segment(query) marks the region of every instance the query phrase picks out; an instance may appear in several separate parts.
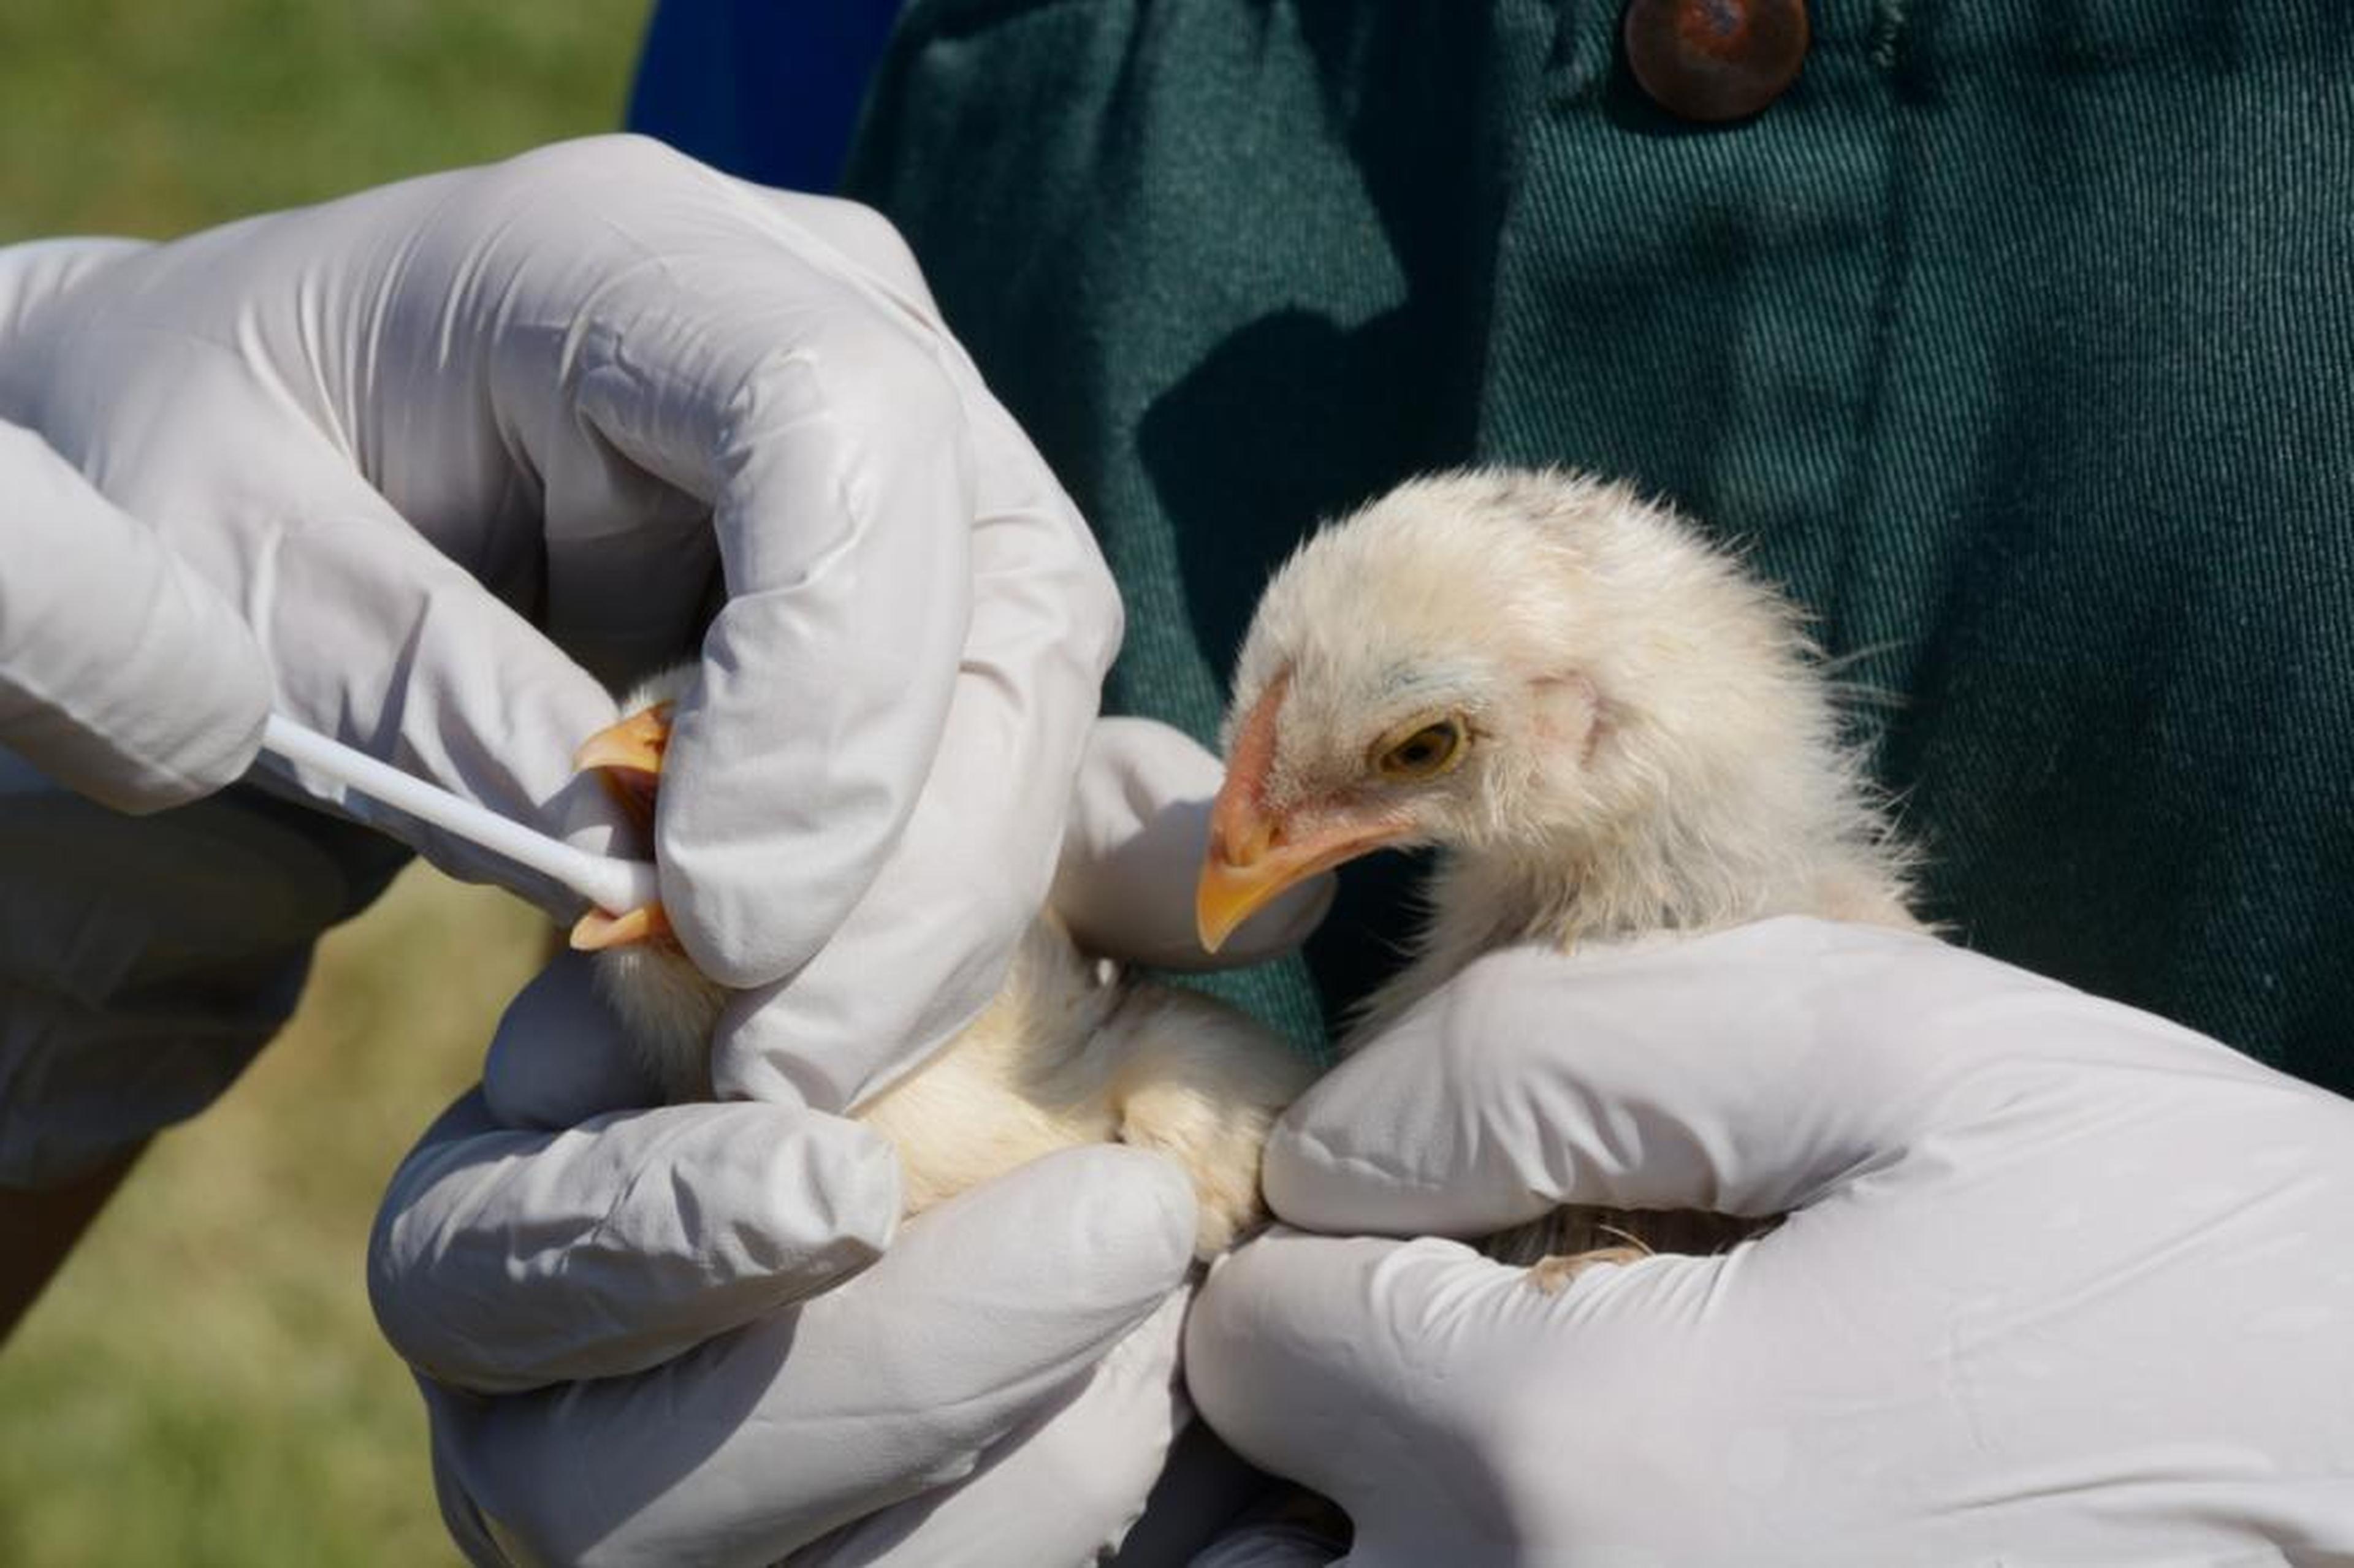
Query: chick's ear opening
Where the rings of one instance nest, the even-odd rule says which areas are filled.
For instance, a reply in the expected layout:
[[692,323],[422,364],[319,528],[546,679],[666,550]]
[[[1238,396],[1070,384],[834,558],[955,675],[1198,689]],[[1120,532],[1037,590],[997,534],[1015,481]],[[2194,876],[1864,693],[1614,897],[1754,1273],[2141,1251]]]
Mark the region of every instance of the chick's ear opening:
[[1534,730],[1539,745],[1549,753],[1584,766],[1590,763],[1608,727],[1608,707],[1591,677],[1576,670],[1543,676],[1532,683],[1531,694]]

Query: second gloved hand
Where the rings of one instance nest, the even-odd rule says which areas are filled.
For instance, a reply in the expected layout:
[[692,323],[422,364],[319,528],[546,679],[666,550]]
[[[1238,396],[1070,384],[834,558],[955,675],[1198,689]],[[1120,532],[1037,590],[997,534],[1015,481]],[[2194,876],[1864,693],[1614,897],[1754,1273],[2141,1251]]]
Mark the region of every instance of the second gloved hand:
[[[527,989],[503,1021],[482,1090],[449,1111],[395,1176],[371,1248],[371,1290],[387,1336],[419,1372],[430,1412],[444,1517],[476,1562],[629,1563],[1077,1563],[1119,1540],[1140,1508],[1186,1412],[1174,1374],[1195,1220],[1188,1179],[1173,1163],[1117,1146],[1067,1150],[925,1213],[895,1234],[900,1192],[892,1150],[858,1123],[794,1105],[741,1103],[658,1107],[576,955],[565,955]],[[1056,907],[1098,948],[1198,964],[1186,897],[1219,765],[1198,747],[1159,726],[1112,720],[1097,727],[1075,792]],[[1297,940],[1320,913],[1330,885],[1314,885],[1238,932],[1244,962]]]
[[[1485,958],[1310,1091],[1268,1147],[1267,1196],[1287,1221],[1341,1235],[1277,1232],[1225,1259],[1203,1292],[1187,1335],[1188,1382],[1202,1414],[1244,1455],[1335,1498],[1357,1525],[1352,1563],[1831,1563],[2354,1562],[2354,1104],[2278,1075],[2181,1028],[1922,937],[1787,918],[1688,940],[1565,957],[1526,949]],[[1775,1232],[1713,1257],[1663,1256],[1588,1270],[1556,1297],[1453,1241],[1392,1241],[1362,1233],[1475,1235],[1529,1220],[1561,1201],[1792,1216]]]

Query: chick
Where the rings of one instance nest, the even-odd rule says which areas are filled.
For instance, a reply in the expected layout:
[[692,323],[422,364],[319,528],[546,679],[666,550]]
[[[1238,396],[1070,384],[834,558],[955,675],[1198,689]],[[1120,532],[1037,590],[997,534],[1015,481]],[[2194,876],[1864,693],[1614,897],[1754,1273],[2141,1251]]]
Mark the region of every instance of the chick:
[[[891,1141],[902,1163],[904,1211],[911,1214],[1056,1149],[1115,1139],[1167,1154],[1189,1171],[1198,1198],[1197,1255],[1206,1258],[1223,1250],[1260,1220],[1259,1155],[1273,1121],[1313,1075],[1296,1051],[1234,1009],[1194,992],[1130,979],[1084,953],[1048,911],[1025,931],[1006,980],[989,1006],[926,1063],[852,1113]],[[598,983],[648,1069],[673,1100],[710,1098],[709,1043],[728,991],[700,973],[670,936],[658,905],[612,916],[591,913],[573,931],[574,946],[598,951]],[[582,747],[580,765],[599,769],[643,830],[651,826],[672,704],[695,676],[690,665],[655,678],[623,705],[636,712]]]
[[[1442,852],[1407,967],[1367,1002],[1342,1049],[1363,1040],[1484,952],[1509,944],[1584,945],[1712,929],[1786,912],[1914,928],[1907,858],[1842,726],[1819,660],[1791,605],[1670,512],[1617,484],[1564,471],[1481,470],[1414,480],[1311,538],[1272,579],[1244,642],[1225,734],[1229,769],[1215,807],[1196,904],[1201,937],[1213,950],[1242,919],[1300,878],[1383,847],[1435,846]],[[1583,1264],[1645,1250],[1706,1251],[1759,1227],[1722,1216],[1568,1209],[1490,1244],[1506,1261],[1539,1264],[1536,1283],[1555,1289]]]

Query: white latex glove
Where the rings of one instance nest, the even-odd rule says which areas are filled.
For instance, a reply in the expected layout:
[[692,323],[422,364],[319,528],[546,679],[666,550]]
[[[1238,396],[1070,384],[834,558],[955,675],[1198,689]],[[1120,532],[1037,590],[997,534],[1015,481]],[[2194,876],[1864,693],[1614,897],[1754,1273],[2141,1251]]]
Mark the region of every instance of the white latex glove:
[[270,701],[270,673],[259,646],[227,604],[145,527],[106,502],[35,434],[0,422],[0,744],[28,759],[51,779],[122,810],[144,811],[186,803],[234,780],[254,758]]
[[[448,1112],[396,1175],[371,1247],[371,1289],[387,1335],[420,1372],[431,1414],[445,1518],[476,1562],[640,1563],[859,1563],[1076,1564],[1119,1539],[1142,1505],[1184,1411],[1174,1370],[1194,1219],[1191,1187],[1175,1164],[1116,1146],[1065,1151],[925,1213],[892,1240],[900,1192],[892,1152],[862,1125],[798,1106],[750,1103],[640,1109],[649,1096],[576,956],[566,955],[518,999],[500,1028],[482,1091]],[[1219,764],[1174,731],[1129,720],[1099,725],[1081,774],[1062,861],[1065,916],[1112,951],[1165,953],[1192,939],[1189,892]],[[1244,929],[1248,958],[1297,940],[1321,913],[1330,886],[1316,886]]]
[[1789,918],[1684,942],[1564,958],[1526,950],[1488,958],[1311,1090],[1269,1147],[1268,1195],[1287,1221],[1328,1232],[1477,1234],[1533,1218],[1555,1201],[1795,1213],[1779,1230],[1723,1255],[1592,1268],[1554,1298],[1456,1243],[1274,1234],[1226,1259],[1203,1291],[1187,1335],[1188,1383],[1202,1414],[1243,1454],[1334,1497],[1358,1527],[1352,1563],[1831,1564],[2349,1563],[2354,1549],[2354,1104],[2278,1075],[2179,1027],[1926,938]]
[[[573,750],[616,712],[603,684],[686,652],[715,599],[698,683],[680,706],[658,824],[666,906],[686,947],[708,972],[757,992],[729,1015],[717,1064],[723,1091],[838,1109],[962,1024],[990,995],[1052,872],[1066,799],[1120,623],[1110,579],[1072,505],[946,332],[905,247],[880,218],[850,204],[746,186],[640,138],[584,141],[154,246],[66,241],[0,250],[0,416],[31,428],[234,604],[270,657],[282,710],[493,807],[600,848],[615,823],[599,789],[573,782]],[[568,915],[572,898],[401,819],[346,801],[461,874],[498,879]]]

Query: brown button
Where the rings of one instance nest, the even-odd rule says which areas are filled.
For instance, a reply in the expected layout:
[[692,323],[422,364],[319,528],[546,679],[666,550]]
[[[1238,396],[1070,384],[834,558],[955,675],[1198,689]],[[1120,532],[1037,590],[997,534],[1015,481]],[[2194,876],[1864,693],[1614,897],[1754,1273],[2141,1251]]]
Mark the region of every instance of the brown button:
[[1730,121],[1756,113],[1778,97],[1799,74],[1810,39],[1805,0],[1631,0],[1625,13],[1623,34],[1629,64],[1639,84],[1661,107],[1684,119],[1699,122]]

